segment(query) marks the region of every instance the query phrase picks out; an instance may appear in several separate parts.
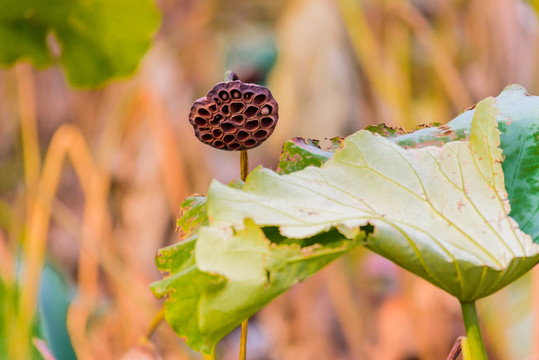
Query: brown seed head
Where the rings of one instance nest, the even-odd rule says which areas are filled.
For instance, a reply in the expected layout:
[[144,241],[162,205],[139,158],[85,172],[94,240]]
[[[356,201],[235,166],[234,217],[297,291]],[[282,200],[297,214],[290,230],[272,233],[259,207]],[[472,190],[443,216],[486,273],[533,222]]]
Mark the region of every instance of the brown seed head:
[[197,99],[190,110],[189,120],[194,128],[196,137],[202,142],[220,149],[232,151],[251,149],[261,144],[273,133],[278,120],[278,104],[267,87],[254,84],[247,84],[236,80],[216,84],[208,93],[205,98]]

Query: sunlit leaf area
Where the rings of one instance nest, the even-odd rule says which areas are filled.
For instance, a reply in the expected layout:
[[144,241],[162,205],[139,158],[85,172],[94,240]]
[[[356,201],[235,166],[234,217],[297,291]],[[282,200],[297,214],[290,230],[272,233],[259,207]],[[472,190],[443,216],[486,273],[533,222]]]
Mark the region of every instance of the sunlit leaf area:
[[[539,1],[324,0],[224,1],[206,0],[3,0],[0,6],[0,359],[137,359],[226,360],[239,358],[241,325],[248,317],[247,360],[412,360],[463,359],[526,360],[539,358],[539,179]],[[481,334],[472,332],[476,306]],[[482,339],[487,356],[482,356],[476,339]]]

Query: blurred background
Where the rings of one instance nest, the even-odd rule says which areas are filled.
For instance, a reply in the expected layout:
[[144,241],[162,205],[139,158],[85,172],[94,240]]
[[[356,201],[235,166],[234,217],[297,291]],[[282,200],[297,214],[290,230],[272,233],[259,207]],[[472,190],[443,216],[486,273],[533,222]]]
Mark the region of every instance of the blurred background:
[[[36,342],[44,355],[48,349],[59,359],[201,359],[163,321],[147,341],[142,341],[162,303],[151,294],[148,284],[162,277],[153,264],[157,249],[177,241],[175,222],[182,199],[193,193],[204,194],[213,178],[226,182],[239,177],[239,153],[219,151],[205,146],[195,138],[187,117],[192,103],[223,78],[226,70],[235,70],[243,81],[267,85],[279,103],[280,119],[272,138],[249,153],[251,168],[259,164],[275,169],[283,142],[295,136],[321,139],[347,135],[371,124],[385,123],[410,130],[419,124],[448,121],[482,98],[499,94],[506,85],[519,82],[532,94],[539,94],[539,0],[250,0],[157,0],[163,22],[135,76],[92,91],[70,90],[58,66],[40,72],[23,63],[0,72],[0,340],[0,351],[10,348],[9,339],[17,338],[18,313],[12,311],[21,292],[12,291],[19,264],[20,243],[30,234],[41,236],[43,245],[26,261],[45,255],[45,269],[42,276],[37,305],[41,320],[34,331],[47,339],[47,344]],[[339,359],[430,360],[446,358],[456,338],[464,334],[458,302],[443,292],[372,253],[359,248],[275,300],[250,321],[248,359]],[[483,333],[491,359],[539,359],[539,320],[531,296],[539,286],[539,274],[529,274],[496,295],[479,302]],[[234,331],[218,346],[217,359],[237,359],[239,332]],[[26,194],[33,191],[55,194],[49,207],[31,214]],[[37,187],[40,168],[45,180]],[[35,140],[22,139],[23,132]]]

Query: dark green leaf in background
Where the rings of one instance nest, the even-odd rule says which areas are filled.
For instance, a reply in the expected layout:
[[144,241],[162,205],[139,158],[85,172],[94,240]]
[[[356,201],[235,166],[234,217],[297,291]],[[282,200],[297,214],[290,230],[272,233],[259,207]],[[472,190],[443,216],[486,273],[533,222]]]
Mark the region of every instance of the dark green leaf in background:
[[131,75],[137,67],[143,54],[148,50],[152,37],[155,33],[159,23],[159,14],[152,0],[65,0],[61,1],[43,0],[2,0],[0,4],[0,64],[9,66],[20,60],[27,60],[39,68],[52,64],[56,59],[50,46],[56,41],[59,48],[58,60],[65,72],[68,80],[73,85],[79,87],[91,87],[98,86],[112,79],[121,78]]
[[68,360],[77,359],[71,343],[67,329],[66,321],[68,308],[73,296],[65,280],[58,270],[51,265],[46,265],[43,270],[39,294],[39,310],[38,315],[39,323],[48,347],[57,359]]

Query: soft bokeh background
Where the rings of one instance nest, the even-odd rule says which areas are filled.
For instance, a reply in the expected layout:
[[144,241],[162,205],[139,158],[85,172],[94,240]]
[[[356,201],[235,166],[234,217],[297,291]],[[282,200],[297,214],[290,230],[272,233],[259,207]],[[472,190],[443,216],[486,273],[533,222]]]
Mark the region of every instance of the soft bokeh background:
[[[283,142],[295,136],[322,138],[347,135],[368,125],[383,122],[408,129],[423,123],[446,122],[485,96],[497,95],[508,83],[521,83],[531,94],[539,94],[539,1],[501,0],[250,0],[161,0],[157,3],[163,15],[161,28],[135,76],[89,92],[69,89],[59,68],[36,71],[26,64],[0,71],[0,275],[6,284],[13,280],[20,240],[38,223],[29,223],[25,192],[33,186],[27,172],[48,162],[59,167],[61,159],[67,154],[51,209],[51,225],[47,232],[47,267],[42,280],[39,306],[42,317],[49,318],[47,331],[61,335],[66,305],[69,340],[65,336],[49,346],[60,359],[75,359],[70,343],[80,359],[201,359],[162,322],[147,342],[140,342],[161,304],[150,292],[148,284],[161,277],[154,265],[155,250],[176,241],[175,222],[181,200],[192,193],[205,193],[212,178],[225,182],[239,177],[239,154],[215,150],[197,142],[187,118],[191,104],[224,77],[225,70],[234,69],[244,81],[268,85],[280,105],[280,121],[271,139],[250,153],[251,168],[258,164],[275,168]],[[280,297],[250,321],[248,359],[385,359],[390,360],[445,359],[457,337],[464,334],[457,300],[381,258],[359,248]],[[479,302],[483,333],[491,359],[539,359],[539,322],[532,295],[539,284],[538,274],[528,275],[500,293]],[[39,147],[34,149],[33,164],[23,160],[21,128],[36,118]],[[237,330],[225,339],[218,348],[218,359],[236,359],[239,337]],[[3,314],[0,321],[17,321],[12,314]]]

